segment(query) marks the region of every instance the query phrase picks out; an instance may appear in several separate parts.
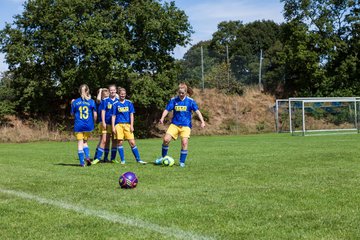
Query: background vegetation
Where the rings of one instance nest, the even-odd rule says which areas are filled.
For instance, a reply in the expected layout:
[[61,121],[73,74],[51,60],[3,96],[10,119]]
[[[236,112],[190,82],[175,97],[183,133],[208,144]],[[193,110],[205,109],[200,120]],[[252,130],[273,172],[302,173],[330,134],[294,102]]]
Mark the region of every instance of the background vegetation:
[[[185,12],[177,8],[174,2],[164,3],[158,0],[136,1],[97,0],[83,1],[78,0],[44,1],[37,0],[25,2],[23,13],[15,17],[14,22],[0,31],[0,50],[6,54],[6,60],[9,65],[9,70],[3,74],[0,83],[0,120],[3,125],[5,116],[14,113],[23,118],[46,119],[50,124],[49,129],[62,128],[69,125],[69,101],[77,96],[77,89],[80,84],[87,83],[95,95],[95,89],[113,83],[128,88],[129,97],[135,104],[139,118],[139,136],[145,137],[149,136],[157,118],[177,83],[183,81],[190,83],[193,87],[203,88],[214,88],[227,94],[243,94],[246,86],[258,84],[260,71],[262,89],[267,93],[272,94],[279,98],[302,96],[360,96],[360,4],[359,0],[283,0],[285,22],[280,24],[267,20],[260,20],[244,24],[241,20],[221,22],[210,40],[198,43],[191,47],[182,60],[176,61],[172,56],[172,52],[177,45],[184,46],[188,44],[192,30]],[[201,57],[201,47],[203,51],[204,74],[202,74]],[[260,51],[264,54],[260,62]]]

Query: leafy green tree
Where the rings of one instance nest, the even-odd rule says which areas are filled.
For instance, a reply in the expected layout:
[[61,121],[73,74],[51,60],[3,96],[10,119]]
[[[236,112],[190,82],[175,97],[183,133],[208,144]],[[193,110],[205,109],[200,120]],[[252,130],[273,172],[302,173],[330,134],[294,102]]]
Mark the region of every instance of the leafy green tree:
[[[136,95],[135,105],[148,111],[153,111],[142,97],[147,100],[147,96],[138,96],[149,92],[141,89],[156,89],[162,100],[176,82],[168,79],[173,76],[175,60],[171,55],[177,45],[184,46],[189,43],[190,35],[192,31],[186,15],[171,2],[162,3],[158,0],[138,0],[134,1],[126,0],[59,0],[53,1],[41,0],[25,1],[23,13],[16,16],[13,25],[7,24],[0,34],[0,40],[1,51],[6,54],[6,60],[9,65],[9,71],[14,75],[10,85],[15,92],[16,100],[15,105],[17,111],[37,116],[52,116],[57,114],[61,105],[68,102],[77,95],[77,89],[80,84],[87,83],[94,93],[97,88],[113,83],[127,88]],[[161,109],[164,106],[150,105]],[[142,84],[137,83],[142,79]]]
[[[240,21],[221,22],[218,26],[218,30],[213,35],[210,47],[219,53],[217,57],[223,59],[222,61],[227,61],[227,57],[229,59],[231,70],[237,80],[246,84],[253,84],[258,82],[260,52],[262,49],[264,53],[264,63],[268,63],[271,61],[267,61],[267,50],[275,44],[275,42],[279,40],[280,26],[272,21],[256,21],[246,24],[244,24]],[[270,67],[265,64],[264,69]]]
[[206,73],[205,78],[205,83],[206,81],[208,87],[211,88],[216,88],[220,90],[224,93],[229,94],[227,93],[242,95],[244,89],[243,84],[236,80],[234,76],[231,72],[227,63],[220,63],[212,67],[210,71]]
[[6,118],[8,114],[9,115],[15,114],[15,107],[14,102],[15,100],[14,91],[15,90],[10,88],[10,83],[12,79],[12,75],[8,72],[4,72],[6,73],[3,73],[0,79],[0,125],[6,124],[7,120]]
[[285,71],[286,79],[285,88],[290,92],[311,96],[331,96],[354,95],[360,93],[358,68],[359,64],[359,58],[357,52],[359,44],[359,11],[360,5],[358,0],[310,0],[306,1],[294,0],[283,0],[284,4],[284,16],[288,23],[287,35],[284,39],[286,61]]
[[[179,81],[188,82],[191,86],[195,87],[202,88],[202,75],[201,54],[201,46],[203,49],[203,59],[204,75],[211,70],[211,68],[217,64],[218,59],[213,56],[212,51],[209,46],[211,41],[200,41],[200,42],[191,47],[185,54],[183,59],[179,61],[180,72],[178,77]],[[208,88],[208,83],[204,80],[204,86]]]

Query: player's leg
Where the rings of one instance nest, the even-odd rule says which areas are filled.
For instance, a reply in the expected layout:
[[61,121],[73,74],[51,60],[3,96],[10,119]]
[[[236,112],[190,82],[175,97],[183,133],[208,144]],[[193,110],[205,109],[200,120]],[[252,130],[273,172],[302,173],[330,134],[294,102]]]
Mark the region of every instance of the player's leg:
[[109,146],[108,144],[108,149],[110,149],[110,140],[111,142],[111,150],[110,161],[112,161],[116,159],[117,149],[117,142],[116,133],[115,135],[112,131],[112,128],[110,124],[108,127],[108,135],[109,139],[108,142]]
[[97,145],[96,148],[94,156],[94,160],[97,155],[97,152],[101,142],[102,138],[102,127],[101,129],[102,123],[99,123],[97,128],[99,135],[99,140]]
[[108,156],[109,155],[110,143],[111,133],[107,133],[106,138],[106,142],[104,150],[104,156],[103,160],[104,162],[108,162],[109,161]]
[[88,166],[92,165],[91,164],[90,156],[90,152],[87,141],[87,136],[85,139],[84,137],[83,144],[83,149],[85,157],[85,160]]
[[83,148],[84,143],[83,142],[83,134],[81,133],[75,133],[75,134],[77,141],[78,156],[80,164],[80,166],[84,167],[85,165],[84,159],[85,159]]
[[[121,162],[121,164],[125,164],[125,159],[123,143],[124,137],[124,129],[123,124],[117,124],[115,127],[116,134],[115,134],[117,150],[119,154]],[[110,161],[114,163],[120,163],[115,159],[117,158],[115,158]],[[115,145],[111,146],[114,147]]]
[[102,134],[102,136],[100,144],[98,148],[97,154],[94,159],[91,163],[93,165],[94,165],[100,162],[101,159],[104,152],[104,150],[106,142],[106,135],[107,135],[106,131],[103,131]]
[[163,138],[162,149],[162,157],[164,157],[168,154],[169,146],[170,143],[173,137],[168,133],[166,133]]
[[163,138],[162,149],[162,157],[164,157],[168,154],[169,146],[170,143],[172,139],[176,140],[178,137],[180,130],[181,129],[177,126],[173,124],[170,124],[169,128],[168,128],[166,133]]
[[180,156],[179,160],[180,164],[181,167],[185,167],[185,163],[188,153],[188,142],[190,137],[191,129],[188,127],[182,127],[180,131],[181,141],[181,147]]
[[97,155],[98,149],[100,145],[102,138],[102,134],[99,135],[99,140],[97,145],[96,148],[94,156],[94,160]]
[[130,146],[132,150],[132,152],[137,162],[141,164],[147,164],[147,162],[141,160],[140,155],[140,154],[136,145],[135,139],[129,139],[128,141]]
[[134,134],[131,130],[130,125],[131,124],[124,124],[124,138],[126,141],[127,139],[132,150],[132,152],[137,162],[142,164],[146,164],[147,163],[141,160],[139,151],[136,145]]
[[111,150],[111,159],[110,157],[111,161],[112,161],[116,159],[117,149],[117,139],[112,138],[114,139],[112,139]]
[[181,139],[181,146],[180,157],[180,161],[179,159],[180,165],[181,167],[185,167],[185,163],[188,153],[188,142],[189,138],[185,137]]
[[163,140],[161,152],[161,157],[155,160],[154,164],[157,165],[158,165],[162,164],[162,160],[167,154],[168,156],[169,145],[172,139],[176,140],[178,136],[179,132],[179,128],[175,125],[174,124],[170,124],[169,128],[168,128],[166,133],[163,138]]
[[[118,140],[117,143],[117,150],[119,154],[121,162],[121,164],[125,164],[126,163],[125,159],[124,150],[123,144],[123,140],[121,139],[122,140]],[[115,159],[115,160],[112,161],[116,163],[117,163],[119,162]]]
[[172,139],[172,136],[170,134],[166,133],[163,138],[163,141],[161,151],[161,157],[157,158],[154,162],[155,165],[161,165],[162,163],[163,158],[168,154],[169,146],[170,143]]

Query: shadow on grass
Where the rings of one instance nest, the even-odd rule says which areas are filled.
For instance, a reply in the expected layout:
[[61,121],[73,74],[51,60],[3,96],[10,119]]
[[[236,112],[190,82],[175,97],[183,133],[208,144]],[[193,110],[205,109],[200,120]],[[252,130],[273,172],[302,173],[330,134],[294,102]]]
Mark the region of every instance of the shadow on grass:
[[79,167],[81,166],[79,164],[75,164],[63,163],[58,163],[53,165],[64,166]]

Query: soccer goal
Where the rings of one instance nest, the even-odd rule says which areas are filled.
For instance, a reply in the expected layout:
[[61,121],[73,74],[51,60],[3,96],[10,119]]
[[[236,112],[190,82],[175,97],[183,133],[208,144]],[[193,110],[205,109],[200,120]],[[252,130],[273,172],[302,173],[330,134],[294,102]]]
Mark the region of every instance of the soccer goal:
[[293,135],[326,134],[347,133],[359,133],[359,118],[358,114],[359,110],[359,104],[360,98],[354,97],[335,97],[333,98],[297,98],[281,99],[277,100],[275,108],[276,108],[276,126],[277,132],[289,132]]

